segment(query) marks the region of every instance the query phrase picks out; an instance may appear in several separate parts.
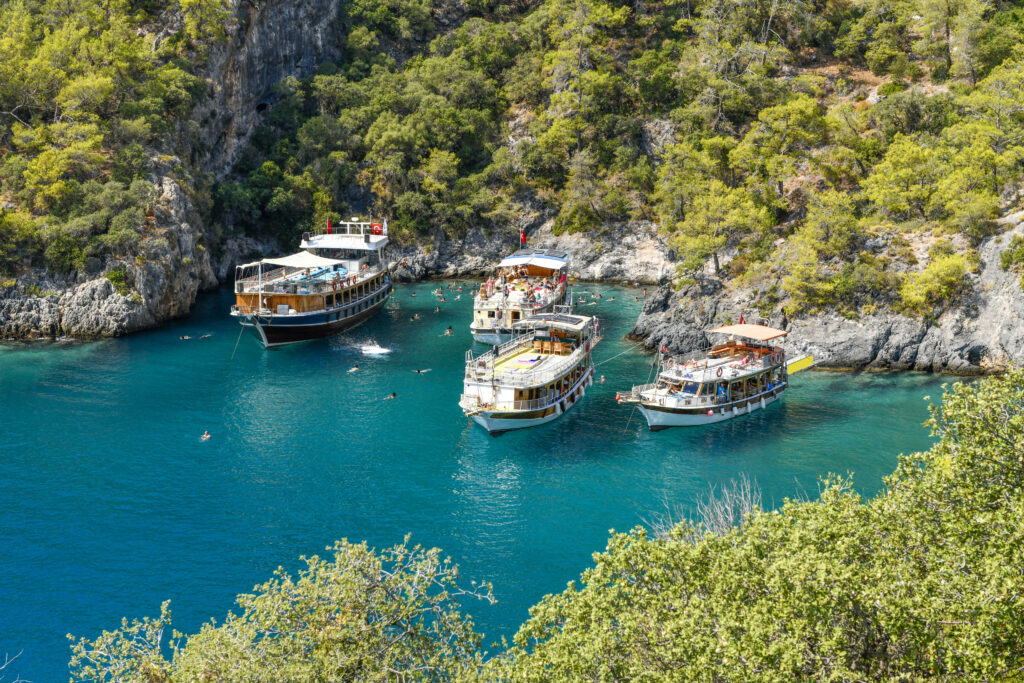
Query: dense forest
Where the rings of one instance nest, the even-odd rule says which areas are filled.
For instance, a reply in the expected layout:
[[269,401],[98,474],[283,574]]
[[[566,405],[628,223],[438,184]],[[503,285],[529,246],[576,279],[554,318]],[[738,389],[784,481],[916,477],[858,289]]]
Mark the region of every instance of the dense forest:
[[880,496],[865,502],[852,490],[849,479],[829,477],[815,500],[787,501],[777,510],[739,509],[735,526],[683,521],[657,536],[642,528],[614,535],[579,581],[536,605],[512,642],[493,654],[481,649],[482,637],[462,610],[469,601],[492,600],[491,586],[466,580],[440,552],[402,544],[377,552],[363,544],[337,542],[329,558],[311,557],[297,577],[282,571],[238,600],[239,612],[188,637],[172,633],[168,604],[157,618],[128,622],[95,638],[73,639],[72,681],[251,681],[489,680],[500,681],[857,680],[1021,680],[1024,666],[1024,370],[1002,376],[950,387],[928,422],[938,439],[930,451],[902,457]]
[[[852,317],[886,307],[927,319],[956,298],[968,273],[977,268],[976,244],[997,229],[996,216],[1015,205],[1024,164],[1024,4],[994,0],[681,0],[619,4],[597,0],[551,0],[510,3],[464,0],[453,23],[446,0],[357,0],[343,6],[347,37],[339,63],[322,63],[315,74],[278,83],[269,109],[232,174],[220,181],[192,172],[194,192],[210,201],[207,216],[211,236],[251,231],[290,245],[303,229],[357,212],[388,216],[399,239],[505,228],[524,206],[540,206],[554,216],[554,231],[599,231],[609,225],[651,222],[667,233],[680,258],[680,284],[704,268],[762,293],[761,305],[795,314],[835,308]],[[31,265],[61,272],[85,269],[91,259],[130,254],[147,232],[147,206],[154,167],[187,158],[199,124],[189,114],[208,88],[198,74],[206,53],[232,25],[220,0],[2,0],[0,18],[0,269],[9,276]],[[1024,247],[1017,243],[1003,255],[1004,268],[1024,271]]]

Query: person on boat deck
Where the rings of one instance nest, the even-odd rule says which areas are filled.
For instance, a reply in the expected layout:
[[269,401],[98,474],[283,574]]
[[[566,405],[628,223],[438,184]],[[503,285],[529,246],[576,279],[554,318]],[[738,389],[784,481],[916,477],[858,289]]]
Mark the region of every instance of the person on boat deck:
[[725,383],[719,383],[717,387],[717,396],[720,398],[725,398],[727,394],[727,391]]

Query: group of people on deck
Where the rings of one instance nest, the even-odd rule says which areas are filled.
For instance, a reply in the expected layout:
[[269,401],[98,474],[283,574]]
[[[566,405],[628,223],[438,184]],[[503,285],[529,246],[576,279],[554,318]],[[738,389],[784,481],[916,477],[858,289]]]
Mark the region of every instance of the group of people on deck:
[[[499,269],[497,278],[491,277],[480,285],[479,298],[486,299],[493,295],[496,291],[500,291],[503,301],[507,301],[512,292],[525,285],[524,301],[528,303],[539,302],[542,296],[551,292],[557,287],[557,283],[551,278],[542,278],[536,285],[532,286],[528,279],[524,283],[520,278],[525,277],[526,273],[525,268],[520,266]],[[566,278],[563,274],[562,281]]]

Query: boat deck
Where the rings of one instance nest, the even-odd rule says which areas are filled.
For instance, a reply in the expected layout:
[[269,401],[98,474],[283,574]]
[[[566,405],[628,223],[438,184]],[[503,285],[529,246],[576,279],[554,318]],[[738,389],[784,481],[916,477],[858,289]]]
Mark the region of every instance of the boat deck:
[[508,357],[500,359],[495,363],[494,370],[495,377],[502,377],[506,375],[513,375],[547,369],[551,364],[551,359],[562,358],[571,353],[571,349],[567,352],[550,352],[529,348]]
[[[492,308],[529,305],[536,306],[543,306],[560,297],[564,290],[564,286],[558,284],[546,286],[541,285],[542,278],[528,277],[511,280],[507,284],[510,293],[505,298],[503,286],[495,282],[490,288],[484,282],[474,298],[476,308]],[[528,300],[530,293],[535,297]]]

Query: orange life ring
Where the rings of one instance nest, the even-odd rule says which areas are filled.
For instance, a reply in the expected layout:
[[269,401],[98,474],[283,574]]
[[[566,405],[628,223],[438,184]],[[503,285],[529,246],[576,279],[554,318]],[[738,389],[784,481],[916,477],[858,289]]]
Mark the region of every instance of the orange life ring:
[[719,367],[717,370],[716,376],[720,378],[723,374],[723,368]]
[[371,223],[371,231],[373,235],[382,235],[383,228],[381,224],[375,223]]

